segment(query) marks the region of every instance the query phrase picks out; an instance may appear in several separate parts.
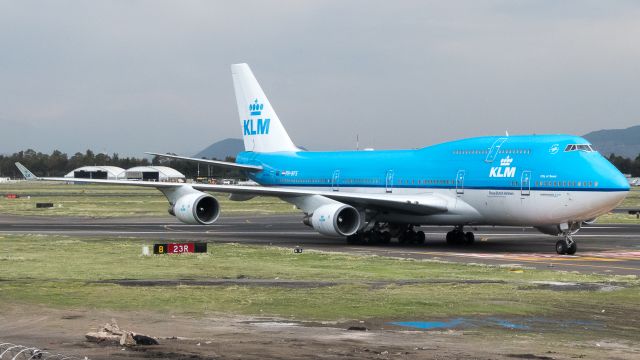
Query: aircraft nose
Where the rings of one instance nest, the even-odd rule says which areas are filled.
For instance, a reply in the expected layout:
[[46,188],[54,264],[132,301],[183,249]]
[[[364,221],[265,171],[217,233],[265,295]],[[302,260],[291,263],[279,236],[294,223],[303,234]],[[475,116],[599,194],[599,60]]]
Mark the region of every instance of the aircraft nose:
[[630,189],[629,183],[626,177],[612,164],[605,158],[598,155],[599,161],[594,162],[594,171],[600,179],[602,185],[610,191],[619,192],[623,192],[624,196]]

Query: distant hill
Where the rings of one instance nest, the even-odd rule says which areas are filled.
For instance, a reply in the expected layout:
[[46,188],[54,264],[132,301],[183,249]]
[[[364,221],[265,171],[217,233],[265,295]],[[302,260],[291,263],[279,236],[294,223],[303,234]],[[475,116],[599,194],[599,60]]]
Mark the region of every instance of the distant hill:
[[244,151],[244,143],[242,139],[227,138],[223,140],[216,142],[194,155],[194,157],[198,158],[202,158],[202,157],[210,159],[213,158],[220,160],[224,160],[228,156],[235,157],[239,152]]
[[607,157],[612,153],[629,158],[634,159],[640,154],[640,125],[622,129],[607,129],[595,131],[582,136],[590,141],[603,156]]

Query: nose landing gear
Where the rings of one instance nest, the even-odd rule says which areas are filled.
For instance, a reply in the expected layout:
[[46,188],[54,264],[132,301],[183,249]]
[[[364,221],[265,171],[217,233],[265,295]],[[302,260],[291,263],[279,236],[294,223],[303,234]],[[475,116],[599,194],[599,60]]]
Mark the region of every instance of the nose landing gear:
[[576,243],[572,238],[571,234],[566,234],[565,239],[559,240],[556,243],[556,252],[560,255],[573,255],[576,253],[577,249],[577,245]]
[[571,237],[579,231],[581,226],[581,222],[571,222],[567,223],[559,224],[559,228],[561,231],[561,233],[565,238],[556,242],[556,252],[560,255],[574,255],[577,250],[577,245],[575,240]]

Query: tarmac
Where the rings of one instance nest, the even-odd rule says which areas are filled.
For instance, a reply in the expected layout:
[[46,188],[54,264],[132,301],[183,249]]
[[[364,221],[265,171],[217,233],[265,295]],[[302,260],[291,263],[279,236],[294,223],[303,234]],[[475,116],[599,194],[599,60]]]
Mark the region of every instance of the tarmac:
[[152,243],[188,242],[237,243],[286,247],[361,254],[420,259],[431,259],[452,262],[497,265],[513,268],[517,267],[581,272],[640,276],[640,224],[609,224],[585,226],[574,237],[578,245],[578,252],[573,256],[556,254],[554,245],[558,238],[543,234],[532,228],[508,227],[478,227],[464,229],[476,233],[476,243],[472,245],[447,245],[444,237],[449,227],[428,226],[419,228],[428,235],[425,245],[400,245],[394,242],[389,245],[347,245],[344,239],[323,236],[301,223],[301,216],[292,215],[234,216],[221,217],[215,224],[207,226],[185,225],[173,218],[126,218],[102,219],[59,217],[33,217],[0,215],[0,234],[40,234],[94,237],[119,237],[148,239]]

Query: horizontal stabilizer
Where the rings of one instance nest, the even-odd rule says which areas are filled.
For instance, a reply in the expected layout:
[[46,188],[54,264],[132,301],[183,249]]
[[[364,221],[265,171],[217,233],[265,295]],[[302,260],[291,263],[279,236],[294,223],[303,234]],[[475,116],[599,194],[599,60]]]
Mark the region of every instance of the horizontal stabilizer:
[[153,155],[163,157],[182,160],[198,162],[216,166],[233,168],[245,170],[255,172],[261,171],[264,169],[260,166],[248,165],[229,162],[196,158],[165,154],[150,152],[145,152],[145,154]]

